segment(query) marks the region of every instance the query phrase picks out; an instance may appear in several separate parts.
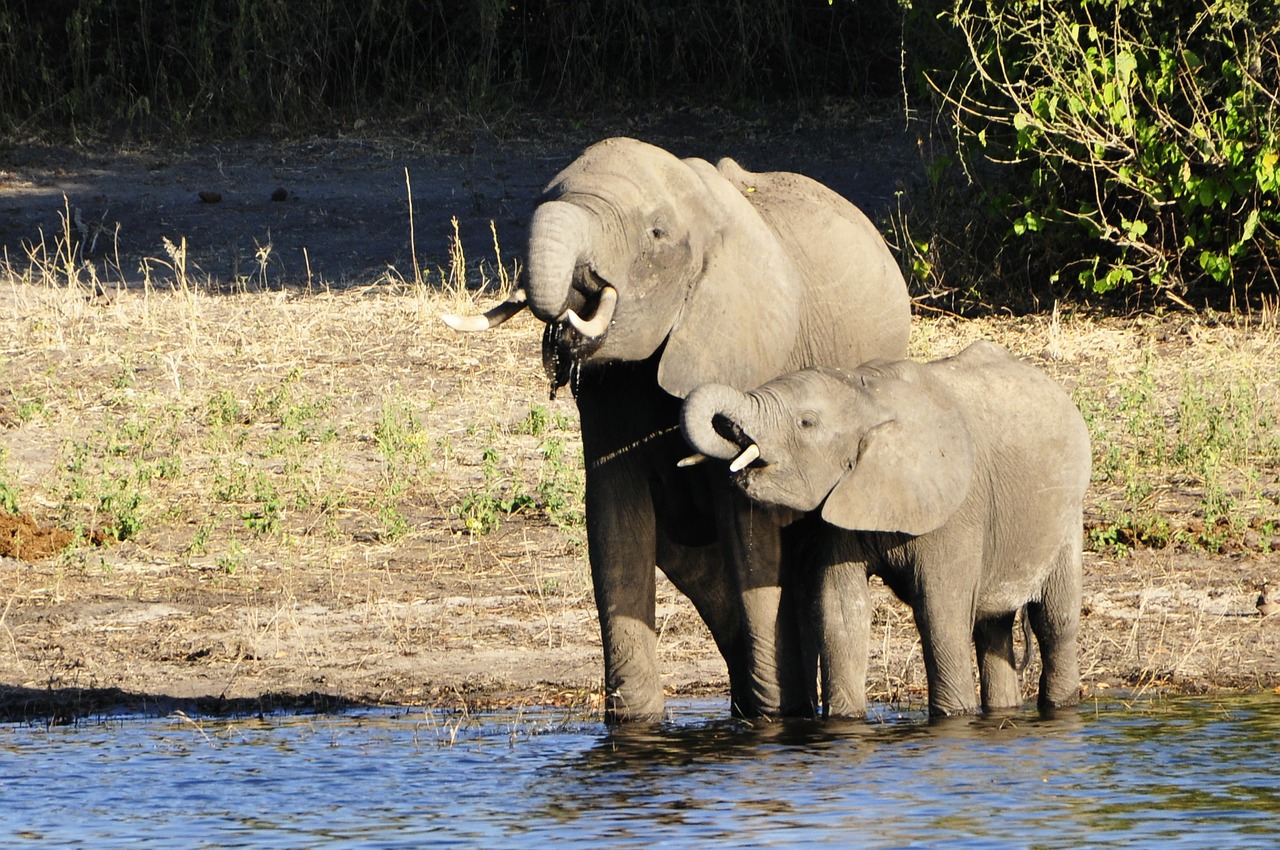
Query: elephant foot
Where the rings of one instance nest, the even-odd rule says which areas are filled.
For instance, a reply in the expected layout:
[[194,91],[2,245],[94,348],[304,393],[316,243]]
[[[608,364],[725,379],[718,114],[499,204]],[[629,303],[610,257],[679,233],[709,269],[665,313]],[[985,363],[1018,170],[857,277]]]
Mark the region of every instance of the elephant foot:
[[931,700],[929,706],[929,716],[931,720],[941,720],[949,718],[972,716],[979,714],[980,709],[976,702],[972,703],[953,702],[947,703],[937,703]]
[[652,723],[664,720],[666,715],[664,698],[661,694],[644,696],[636,694],[628,695],[621,691],[615,691],[605,696],[605,721],[610,724],[637,723]]
[[849,692],[842,689],[836,689],[828,697],[824,698],[823,716],[828,719],[858,719],[866,716],[866,700],[864,692]]
[[1061,699],[1056,699],[1048,698],[1042,693],[1037,702],[1038,710],[1043,714],[1051,714],[1060,709],[1073,709],[1079,704],[1079,690],[1077,688],[1066,697]]
[[1073,721],[1079,718],[1079,711],[1078,702],[1074,702],[1063,705],[1058,705],[1052,706],[1041,704],[1038,709],[1041,718],[1045,720],[1054,721]]

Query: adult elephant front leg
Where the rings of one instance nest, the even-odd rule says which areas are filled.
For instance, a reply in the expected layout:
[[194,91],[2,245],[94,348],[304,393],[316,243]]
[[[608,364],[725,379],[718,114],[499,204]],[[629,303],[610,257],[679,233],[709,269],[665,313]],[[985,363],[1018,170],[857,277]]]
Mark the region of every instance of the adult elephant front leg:
[[594,467],[588,454],[585,496],[589,556],[593,586],[599,618],[605,667],[605,709],[608,722],[658,720],[663,716],[664,701],[657,661],[655,621],[655,587],[656,531],[654,511],[643,471],[629,458],[621,457]]
[[744,628],[750,667],[751,713],[762,716],[813,716],[816,708],[816,670],[806,663],[796,615],[799,602],[791,596],[795,589],[784,585],[782,526],[777,512],[752,503],[739,492],[728,493],[721,532],[727,559],[734,565],[742,601]]
[[736,716],[743,716],[752,713],[753,696],[748,684],[751,680],[750,659],[741,622],[741,604],[736,585],[725,566],[720,547],[714,544],[703,546],[688,546],[675,543],[663,532],[659,521],[658,548],[658,565],[677,588],[690,599],[710,631],[729,670],[731,709]]

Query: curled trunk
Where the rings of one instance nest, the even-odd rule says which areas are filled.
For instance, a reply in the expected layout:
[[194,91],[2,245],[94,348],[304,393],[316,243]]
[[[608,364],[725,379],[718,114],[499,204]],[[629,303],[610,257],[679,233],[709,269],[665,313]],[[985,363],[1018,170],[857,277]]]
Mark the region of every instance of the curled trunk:
[[687,397],[682,408],[681,425],[686,440],[695,450],[707,456],[727,460],[737,458],[744,448],[721,434],[715,429],[715,417],[724,416],[735,422],[741,419],[748,401],[744,394],[729,386],[718,384],[705,384],[694,389]]

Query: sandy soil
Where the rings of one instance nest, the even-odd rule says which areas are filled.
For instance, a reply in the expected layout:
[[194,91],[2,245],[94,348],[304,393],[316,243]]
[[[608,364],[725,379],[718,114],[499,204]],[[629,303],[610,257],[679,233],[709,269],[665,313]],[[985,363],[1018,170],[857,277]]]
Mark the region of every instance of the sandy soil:
[[[320,139],[288,144],[229,143],[182,150],[56,149],[30,143],[0,152],[0,237],[10,262],[0,293],[0,476],[31,523],[79,535],[47,552],[11,548],[0,560],[0,719],[64,720],[113,711],[249,711],[359,703],[407,703],[467,707],[546,704],[598,705],[601,678],[599,639],[577,504],[581,472],[575,410],[567,394],[549,403],[538,357],[539,326],[525,316],[489,336],[458,338],[435,319],[450,303],[431,287],[413,286],[413,260],[447,280],[450,217],[457,216],[472,275],[498,276],[488,221],[496,222],[509,265],[537,190],[590,139],[476,132],[470,140]],[[1280,617],[1260,617],[1254,605],[1261,582],[1280,583],[1273,524],[1258,525],[1214,553],[1198,548],[1111,548],[1087,553],[1082,655],[1086,695],[1117,689],[1272,689],[1280,685]],[[1277,329],[1211,326],[1194,317],[1129,321],[1050,317],[972,321],[924,316],[912,344],[921,357],[943,356],[979,336],[994,338],[1042,366],[1069,387],[1096,386],[1099,405],[1115,407],[1139,354],[1155,358],[1167,394],[1206,363],[1245,363],[1261,394],[1276,394]],[[685,154],[734,155],[750,168],[794,168],[824,180],[881,215],[915,167],[899,126],[853,119],[836,130],[759,123],[688,138],[692,116],[630,130]],[[659,583],[660,660],[671,692],[728,696],[725,670],[692,607],[667,584]],[[877,586],[871,684],[876,699],[920,703],[924,677],[909,611]],[[70,232],[105,284],[59,278],[59,210],[83,222]],[[1156,509],[1177,528],[1195,528],[1195,484],[1185,482],[1153,493]],[[174,287],[175,259],[163,246],[187,238],[189,285]],[[1097,478],[1088,522],[1099,524],[1117,483]],[[37,533],[0,524],[0,539],[31,546]],[[415,245],[409,243],[405,168],[413,184]],[[1258,469],[1263,493],[1280,491],[1276,468]]]

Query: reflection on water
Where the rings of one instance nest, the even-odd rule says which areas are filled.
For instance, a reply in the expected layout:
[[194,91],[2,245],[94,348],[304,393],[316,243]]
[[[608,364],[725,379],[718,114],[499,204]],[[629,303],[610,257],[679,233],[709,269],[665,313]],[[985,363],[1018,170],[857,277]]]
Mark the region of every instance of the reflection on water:
[[1087,845],[1273,847],[1280,838],[1280,695],[1220,700],[1186,699],[1091,706],[1051,720],[1025,714],[928,724],[918,713],[875,723],[788,722],[755,726],[720,718],[721,706],[681,705],[667,724],[618,730],[550,713],[467,719],[388,711],[259,720],[114,720],[68,728],[0,727],[0,835],[6,846],[111,847],[161,846],[350,847],[493,846],[548,840],[561,845],[683,847],[704,839],[728,846],[789,846],[818,843],[879,847],[1023,846],[1078,847]]

